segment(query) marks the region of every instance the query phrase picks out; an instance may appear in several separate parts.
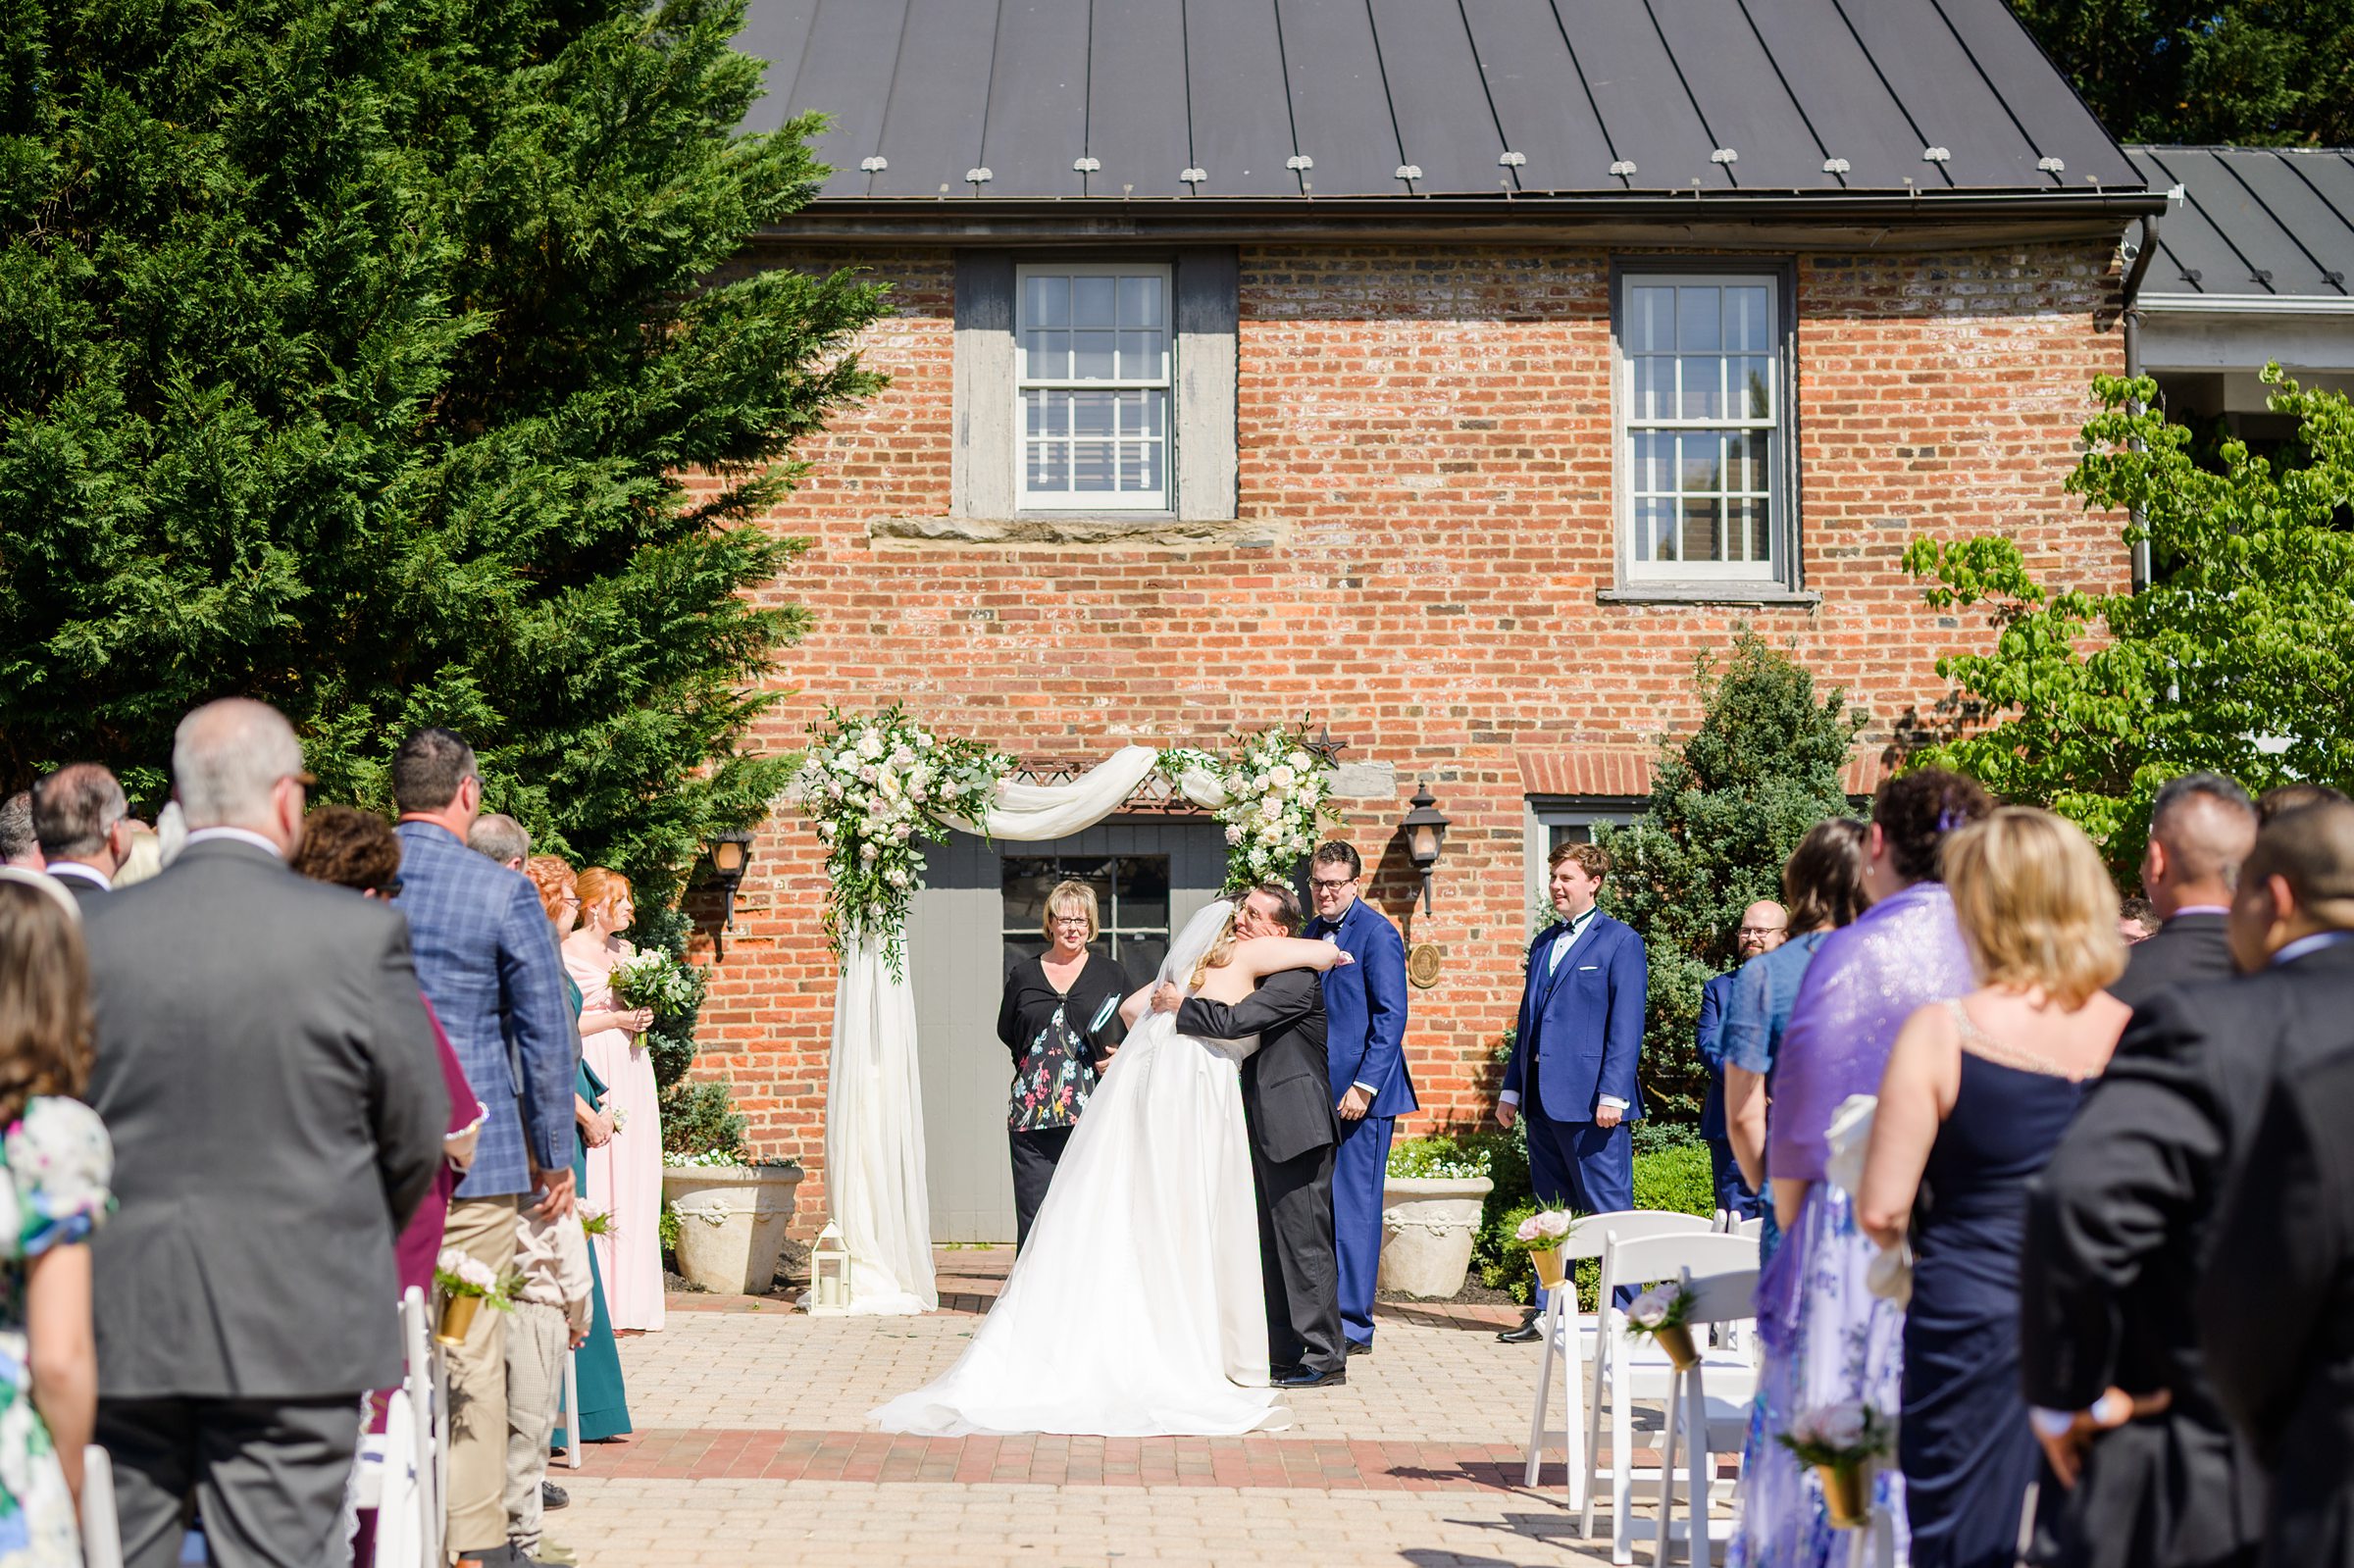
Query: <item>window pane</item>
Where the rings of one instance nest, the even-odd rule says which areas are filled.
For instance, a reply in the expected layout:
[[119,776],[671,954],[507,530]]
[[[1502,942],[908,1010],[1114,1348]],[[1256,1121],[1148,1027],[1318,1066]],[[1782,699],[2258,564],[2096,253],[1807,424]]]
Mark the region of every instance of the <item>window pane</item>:
[[1068,326],[1069,278],[1062,277],[1033,277],[1028,279],[1026,307],[1026,325],[1032,328]]
[[1721,489],[1722,456],[1720,436],[1711,433],[1680,436],[1681,446],[1678,488],[1685,493],[1705,491],[1712,492]]
[[1671,561],[1677,558],[1675,545],[1674,521],[1676,502],[1667,498],[1646,498],[1635,503],[1636,534],[1634,554],[1636,559]]
[[1771,360],[1765,357],[1749,357],[1732,363],[1740,384],[1740,396],[1734,405],[1740,417],[1760,419],[1773,418]]
[[1730,543],[1738,558],[1761,562],[1768,560],[1771,553],[1766,500],[1752,496],[1728,502],[1730,518]]
[[1113,431],[1114,402],[1118,394],[1108,391],[1083,391],[1070,392],[1073,419],[1072,431],[1078,435],[1110,435]]
[[1112,331],[1080,330],[1072,334],[1074,349],[1071,374],[1076,379],[1110,379],[1116,375],[1115,356],[1116,333]]
[[1688,356],[1678,360],[1681,387],[1680,417],[1686,419],[1714,419],[1721,417],[1720,379],[1723,362],[1714,357]]
[[1631,305],[1628,313],[1629,352],[1638,354],[1669,351],[1673,348],[1673,319],[1676,290],[1665,286],[1636,286],[1630,289]]
[[1714,497],[1686,498],[1682,505],[1680,544],[1682,558],[1688,561],[1714,561],[1720,559],[1719,502]]
[[1686,287],[1677,288],[1676,348],[1682,352],[1710,352],[1720,348],[1718,313],[1721,290],[1714,286]]
[[1160,328],[1163,324],[1162,278],[1154,275],[1122,277],[1118,280],[1118,325],[1123,328]]
[[1113,462],[1114,444],[1109,440],[1084,441],[1072,443],[1071,490],[1081,493],[1110,492],[1116,487]]
[[1769,479],[1768,460],[1771,439],[1765,431],[1749,431],[1731,436],[1733,470],[1728,488],[1756,493],[1767,491]]
[[1635,487],[1638,493],[1671,493],[1675,488],[1673,477],[1674,448],[1677,437],[1670,433],[1645,431],[1634,434],[1635,464]]
[[1156,934],[1142,937],[1122,936],[1117,941],[1115,955],[1123,970],[1133,984],[1139,985],[1154,976],[1166,959],[1169,942],[1167,935]]
[[1118,333],[1119,375],[1122,379],[1160,379],[1164,374],[1162,359],[1162,335],[1156,331],[1143,330],[1124,330]]
[[1079,276],[1071,279],[1072,293],[1073,326],[1083,329],[1110,329],[1116,326],[1116,279],[1108,276]]
[[1129,446],[1130,453],[1136,456],[1140,465],[1136,475],[1136,482],[1132,487],[1142,492],[1157,494],[1163,490],[1163,464],[1165,444],[1159,440]]
[[1633,359],[1633,418],[1645,421],[1672,418],[1670,401],[1674,361],[1663,356],[1644,356]]
[[1034,330],[1026,334],[1024,375],[1031,379],[1061,379],[1068,376],[1070,332],[1057,330]]
[[1041,934],[1047,895],[1059,879],[1054,857],[1007,856],[1002,863],[1001,891],[1003,906],[1003,931],[1009,935],[1019,933]]
[[1030,490],[1043,493],[1066,491],[1069,487],[1069,449],[1066,442],[1048,440],[1028,442],[1027,485]]
[[1165,932],[1169,926],[1169,858],[1165,856],[1128,856],[1119,858],[1116,867],[1120,928],[1125,931],[1157,929]]
[[1752,353],[1769,350],[1767,304],[1767,291],[1764,286],[1743,285],[1724,288],[1724,347]]

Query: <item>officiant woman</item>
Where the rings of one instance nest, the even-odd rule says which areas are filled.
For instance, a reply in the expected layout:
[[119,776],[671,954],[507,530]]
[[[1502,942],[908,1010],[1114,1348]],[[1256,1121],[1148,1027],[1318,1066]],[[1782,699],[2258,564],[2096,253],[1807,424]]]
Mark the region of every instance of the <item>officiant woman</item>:
[[998,1022],[998,1036],[1011,1053],[1014,1069],[1007,1123],[1016,1212],[1018,1248],[1026,1239],[1089,1094],[1125,1034],[1117,1013],[1131,983],[1114,959],[1090,949],[1100,931],[1099,901],[1091,885],[1075,880],[1060,882],[1047,898],[1042,924],[1049,944],[1043,954],[1016,962],[1008,973]]

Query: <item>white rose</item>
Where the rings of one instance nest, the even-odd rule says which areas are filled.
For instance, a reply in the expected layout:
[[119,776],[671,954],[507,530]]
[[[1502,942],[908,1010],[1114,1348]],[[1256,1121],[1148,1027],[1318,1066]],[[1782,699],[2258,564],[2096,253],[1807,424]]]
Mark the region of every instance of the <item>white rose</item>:
[[1287,760],[1290,766],[1297,772],[1304,774],[1311,767],[1311,758],[1303,750],[1296,749],[1289,753]]
[[873,731],[863,731],[860,734],[856,744],[856,751],[859,757],[869,761],[879,760],[885,751],[880,737]]
[[914,764],[916,760],[915,753],[904,742],[893,747],[889,760],[892,767],[898,770],[905,770]]
[[859,845],[859,855],[862,862],[872,863],[877,857],[878,851],[876,844],[871,841],[865,841]]
[[1567,1237],[1572,1225],[1571,1217],[1566,1211],[1547,1210],[1533,1217],[1541,1234],[1556,1238]]
[[892,833],[895,838],[901,842],[907,841],[911,834],[910,825],[904,822],[895,823],[892,829]]
[[907,886],[909,880],[904,871],[895,867],[888,871],[885,876],[886,882],[895,888],[903,888]]
[[1835,1448],[1852,1448],[1861,1444],[1865,1435],[1867,1418],[1863,1407],[1858,1401],[1844,1400],[1814,1412],[1816,1432],[1820,1441]]
[[1242,826],[1238,824],[1231,824],[1226,827],[1224,835],[1226,842],[1230,845],[1240,844],[1245,836],[1245,832]]
[[1656,1329],[1665,1322],[1670,1306],[1667,1296],[1659,1290],[1655,1289],[1640,1294],[1627,1310],[1627,1316],[1630,1322],[1647,1329]]
[[834,839],[838,832],[836,824],[826,820],[818,825],[818,830],[822,837],[830,841]]
[[1297,775],[1289,766],[1279,765],[1267,774],[1267,783],[1276,789],[1288,791],[1297,781]]

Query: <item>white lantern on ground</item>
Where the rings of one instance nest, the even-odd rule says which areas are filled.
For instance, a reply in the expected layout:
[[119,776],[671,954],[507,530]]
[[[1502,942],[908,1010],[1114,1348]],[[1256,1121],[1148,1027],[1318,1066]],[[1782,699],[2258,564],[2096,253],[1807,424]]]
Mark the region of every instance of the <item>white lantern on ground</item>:
[[849,1259],[838,1226],[830,1220],[820,1233],[810,1252],[811,1285],[802,1304],[811,1315],[842,1315],[847,1313],[850,1299]]

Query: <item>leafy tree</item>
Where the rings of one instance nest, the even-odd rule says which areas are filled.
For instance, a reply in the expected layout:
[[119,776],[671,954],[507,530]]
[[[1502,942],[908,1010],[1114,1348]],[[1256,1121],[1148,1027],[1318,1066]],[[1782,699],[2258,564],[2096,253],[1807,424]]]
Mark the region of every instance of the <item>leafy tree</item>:
[[1649,981],[1642,1079],[1653,1111],[1679,1118],[1696,1117],[1708,1078],[1693,1041],[1701,989],[1707,980],[1730,966],[1740,913],[1753,900],[1778,896],[1780,867],[1807,832],[1820,821],[1852,810],[1840,777],[1866,714],[1845,708],[1842,689],[1817,699],[1812,674],[1760,636],[1744,632],[1719,674],[1704,660],[1696,672],[1705,710],[1693,734],[1663,741],[1646,814],[1630,826],[1597,835],[1613,861],[1602,899],[1605,909],[1634,928],[1647,945]]
[[2354,0],[2011,0],[2013,9],[2113,134],[2127,142],[2342,146],[2354,141]]
[[324,796],[384,803],[390,748],[414,725],[444,722],[476,742],[491,805],[517,814],[549,845],[628,869],[657,907],[712,831],[756,817],[783,780],[740,744],[767,698],[752,692],[803,614],[759,595],[802,548],[752,522],[788,488],[790,444],[877,384],[846,347],[886,308],[879,290],[848,276],[775,270],[716,278],[752,235],[807,200],[820,177],[803,120],[766,137],[736,130],[758,90],[759,63],[732,50],[743,0],[7,0],[0,57],[0,789],[21,787],[45,763],[91,756],[125,771],[154,805],[174,723],[193,703],[231,692],[269,699],[296,723]]
[[[2235,440],[2222,443],[2220,472],[2194,461],[2191,432],[2155,411],[2155,382],[2103,377],[2094,383],[2106,409],[2083,428],[2087,451],[2067,485],[2089,506],[2135,513],[2124,537],[2148,540],[2158,572],[2145,591],[2089,591],[2038,579],[2011,538],[1918,539],[1907,549],[1907,568],[1935,582],[1926,594],[1933,607],[1986,605],[1999,634],[1991,652],[1948,655],[1936,667],[1969,704],[1932,758],[1970,773],[2001,796],[2048,805],[2083,825],[2122,870],[2138,857],[2153,794],[2167,780],[2192,770],[2217,770],[2257,790],[2296,780],[2354,786],[2354,538],[2343,511],[2354,497],[2354,409],[2343,394],[2302,391],[2271,366],[2272,409],[2297,418],[2296,462],[2277,467]],[[1978,714],[1996,718],[1987,728],[1961,729]]]

